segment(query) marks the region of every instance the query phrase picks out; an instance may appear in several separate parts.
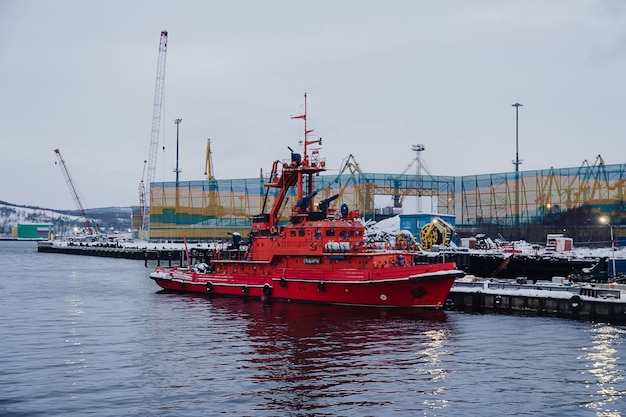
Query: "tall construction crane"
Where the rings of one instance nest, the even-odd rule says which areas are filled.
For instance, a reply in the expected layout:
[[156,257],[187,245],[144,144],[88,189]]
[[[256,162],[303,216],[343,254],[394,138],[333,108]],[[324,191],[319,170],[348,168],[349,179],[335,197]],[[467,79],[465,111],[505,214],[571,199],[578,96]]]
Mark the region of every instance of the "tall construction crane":
[[[215,177],[213,168],[213,164],[211,146],[211,138],[207,139],[206,151],[205,170],[204,174],[207,178],[208,186],[208,201],[204,201],[204,210],[210,216],[216,216],[220,215],[224,212],[224,208],[220,205],[219,188],[218,182]],[[204,198],[204,191],[203,193],[203,200]]]
[[209,138],[207,139],[206,152],[205,170],[204,175],[207,176],[208,181],[209,180],[215,180],[215,178],[213,170],[212,153],[211,148],[211,139]]
[[[146,176],[147,188],[144,182],[143,175],[139,186],[140,204],[140,212],[142,217],[140,233],[142,238],[147,237],[150,225],[150,210],[149,206],[150,198],[150,185],[154,180],[156,166],[159,136],[163,105],[166,59],[167,50],[168,32],[165,30],[161,31],[159,49],[155,88],[151,135],[149,145],[149,156],[147,160],[147,178]],[[146,169],[146,165],[144,165],[144,174]]]
[[80,215],[85,218],[85,229],[89,235],[94,235],[96,226],[94,221],[94,228],[91,221],[88,217],[81,201],[75,185],[64,160],[62,157],[59,149],[54,149],[58,162],[60,166],[69,189],[71,193]]

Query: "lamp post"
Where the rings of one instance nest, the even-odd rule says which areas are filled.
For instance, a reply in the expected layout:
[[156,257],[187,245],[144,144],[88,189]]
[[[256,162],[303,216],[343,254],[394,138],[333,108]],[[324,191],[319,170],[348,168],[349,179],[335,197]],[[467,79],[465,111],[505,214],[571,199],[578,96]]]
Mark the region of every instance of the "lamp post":
[[175,198],[176,212],[179,213],[179,176],[180,172],[179,165],[179,126],[182,121],[182,118],[178,118],[173,121],[176,125],[176,167],[174,171],[176,175],[176,189]]
[[179,180],[179,173],[181,172],[179,169],[179,126],[182,121],[182,119],[180,118],[176,118],[174,122],[176,125],[176,167],[174,171],[176,174],[176,181],[178,184]]
[[601,216],[599,220],[600,222],[609,226],[610,230],[612,257],[613,278],[617,277],[616,276],[615,252],[614,243],[614,237],[613,226],[610,224],[609,219],[607,216]]
[[423,190],[423,183],[421,173],[422,162],[421,161],[421,152],[425,150],[425,145],[421,144],[412,145],[412,151],[416,152],[416,171],[418,184],[417,185],[418,190],[417,191],[417,203],[416,207],[417,209],[417,213],[422,213],[422,203],[421,199]]
[[513,162],[515,166],[515,225],[517,229],[518,227],[517,233],[519,233],[519,166],[522,162],[519,158],[519,119],[518,115],[519,111],[519,107],[524,106],[520,103],[516,103],[511,105],[516,108],[516,156]]

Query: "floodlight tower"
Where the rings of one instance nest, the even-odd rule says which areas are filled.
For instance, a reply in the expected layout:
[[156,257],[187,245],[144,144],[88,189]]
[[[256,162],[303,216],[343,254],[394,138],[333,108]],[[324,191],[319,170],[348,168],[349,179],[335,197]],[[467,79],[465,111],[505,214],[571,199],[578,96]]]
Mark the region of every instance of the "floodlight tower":
[[176,166],[174,170],[176,177],[175,176],[176,182],[176,193],[175,199],[177,213],[179,210],[179,175],[181,171],[179,168],[179,126],[182,121],[182,118],[178,118],[173,121],[176,125]]
[[[515,103],[511,105],[516,108],[516,157],[513,163],[515,166],[515,227],[519,228],[519,214],[520,214],[519,207],[519,165],[523,162],[519,158],[519,119],[518,117],[519,107],[522,107],[523,105],[519,103]],[[519,229],[516,232],[519,233]]]
[[422,164],[421,157],[421,152],[425,150],[425,145],[421,144],[412,145],[412,151],[416,152],[416,170],[418,190],[417,191],[417,212],[420,213],[422,212],[422,207],[421,196],[423,187],[423,183],[421,175]]
[[174,171],[176,175],[176,181],[178,187],[179,178],[179,175],[181,171],[179,168],[179,126],[182,121],[182,118],[178,118],[173,121],[176,125],[176,166],[174,170]]

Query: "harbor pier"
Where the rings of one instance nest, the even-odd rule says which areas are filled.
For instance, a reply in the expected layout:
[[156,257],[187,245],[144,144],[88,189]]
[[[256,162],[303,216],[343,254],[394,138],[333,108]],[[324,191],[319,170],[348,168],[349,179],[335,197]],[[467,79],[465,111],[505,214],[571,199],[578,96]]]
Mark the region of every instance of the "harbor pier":
[[621,324],[626,323],[626,299],[621,295],[626,293],[626,286],[622,284],[601,284],[567,285],[544,282],[529,284],[521,282],[502,282],[487,280],[474,282],[456,281],[449,294],[446,304],[447,309],[459,310],[476,313],[524,314],[539,316],[551,316],[587,320],[611,322]]
[[[85,243],[55,244],[49,241],[38,242],[38,252],[45,253],[53,253],[85,256],[108,257],[126,259],[144,260],[145,267],[177,264],[182,265],[187,263],[185,249],[179,244],[170,245],[159,248],[154,246],[148,247],[138,247],[113,243]],[[192,247],[188,249],[191,264],[202,262],[208,262],[212,255],[213,249],[206,247]]]

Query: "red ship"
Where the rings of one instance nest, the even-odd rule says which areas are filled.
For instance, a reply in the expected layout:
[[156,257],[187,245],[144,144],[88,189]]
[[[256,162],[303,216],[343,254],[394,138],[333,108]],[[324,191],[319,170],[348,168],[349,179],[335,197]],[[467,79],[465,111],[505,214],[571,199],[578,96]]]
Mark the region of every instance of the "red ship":
[[[464,275],[453,262],[430,264],[415,263],[416,247],[402,242],[395,244],[377,244],[365,241],[365,226],[357,210],[351,210],[343,203],[339,211],[330,204],[340,196],[335,195],[315,203],[314,176],[326,170],[325,160],[321,159],[317,149],[308,153],[309,145],[321,145],[321,138],[309,140],[306,122],[306,94],[304,115],[293,117],[304,120],[303,154],[292,151],[290,161],[275,161],[266,188],[265,200],[262,213],[253,217],[249,236],[246,240],[234,233],[232,245],[214,250],[209,262],[185,268],[175,266],[171,268],[158,267],[149,276],[164,290],[208,294],[214,296],[235,296],[275,300],[286,300],[332,304],[386,307],[443,307],[454,280]],[[297,202],[291,209],[290,221],[284,225],[279,222],[288,193],[292,188],[296,188]],[[278,189],[269,213],[265,210],[270,188]]]

